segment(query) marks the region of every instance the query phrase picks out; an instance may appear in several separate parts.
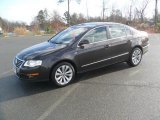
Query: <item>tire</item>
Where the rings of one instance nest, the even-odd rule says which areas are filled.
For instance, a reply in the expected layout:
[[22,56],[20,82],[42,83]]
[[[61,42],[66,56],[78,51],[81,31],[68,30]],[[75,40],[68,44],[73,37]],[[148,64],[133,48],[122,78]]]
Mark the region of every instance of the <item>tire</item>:
[[70,63],[66,62],[62,62],[55,66],[52,72],[51,77],[52,80],[55,84],[56,85],[59,87],[63,87],[69,84],[74,80],[75,76],[75,70],[74,68]]
[[140,64],[140,63],[142,59],[142,50],[139,48],[137,47],[133,49],[130,54],[129,61],[127,62],[128,64],[129,65],[133,67],[134,67]]

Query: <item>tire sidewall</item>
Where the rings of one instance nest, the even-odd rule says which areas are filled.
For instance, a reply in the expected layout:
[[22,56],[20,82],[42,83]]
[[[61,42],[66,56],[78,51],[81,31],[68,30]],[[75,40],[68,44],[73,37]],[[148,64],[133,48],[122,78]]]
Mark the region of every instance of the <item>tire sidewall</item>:
[[[52,83],[53,82],[56,86],[61,87],[67,86],[69,84],[74,80],[75,76],[75,69],[74,68],[70,63],[66,62],[63,62],[58,64],[53,68],[51,76]],[[63,66],[61,65],[66,65],[70,66],[73,72],[73,77],[72,78],[67,84],[63,85],[59,84],[55,79],[55,74],[57,70],[60,66]]]
[[[143,54],[141,49],[137,47],[135,47],[131,52],[129,60],[129,64],[134,67],[135,66],[137,66],[141,63],[142,57]],[[132,57],[135,50],[140,50],[141,52],[141,58],[138,64],[134,64],[132,60]]]

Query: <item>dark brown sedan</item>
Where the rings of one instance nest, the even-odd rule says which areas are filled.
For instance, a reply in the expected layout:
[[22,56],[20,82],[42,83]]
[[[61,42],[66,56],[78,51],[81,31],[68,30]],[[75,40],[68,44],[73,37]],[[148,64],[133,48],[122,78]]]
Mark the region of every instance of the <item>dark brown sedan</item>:
[[27,81],[49,81],[47,80],[53,81],[56,85],[60,86],[64,86],[70,83],[74,78],[77,72],[79,73],[99,68],[113,64],[121,62],[127,62],[131,66],[137,66],[141,61],[142,55],[148,51],[149,41],[147,32],[140,31],[128,26],[121,24],[117,23],[99,22],[92,22],[90,23],[85,23],[72,26],[54,36],[54,37],[47,41],[31,47],[24,50],[17,54],[14,60],[14,66],[16,74],[20,79]]

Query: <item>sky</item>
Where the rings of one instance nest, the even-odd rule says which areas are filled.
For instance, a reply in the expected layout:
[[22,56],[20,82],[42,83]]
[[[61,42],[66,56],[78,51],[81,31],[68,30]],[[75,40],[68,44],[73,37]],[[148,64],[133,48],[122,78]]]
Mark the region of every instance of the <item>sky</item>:
[[[28,24],[30,24],[30,23],[38,13],[38,11],[42,9],[43,10],[46,8],[48,10],[49,14],[52,14],[54,10],[58,11],[58,12],[62,17],[65,11],[67,11],[67,2],[66,2],[59,4],[56,2],[59,0],[0,0],[0,17],[1,17],[10,21],[17,21],[24,22]],[[71,0],[70,10],[71,14],[75,12],[77,13],[81,13],[87,16],[87,12],[86,5],[87,2],[89,16],[93,16],[91,17],[97,16],[101,16],[102,14],[102,0],[81,0],[80,4],[76,3],[76,0]],[[129,1],[131,0],[105,0],[106,2],[107,14],[109,13],[112,7],[122,10],[125,13],[127,11],[126,9],[129,4]],[[146,16],[148,17],[152,17],[154,13],[154,0],[149,0],[151,1],[146,11]],[[138,6],[143,3],[140,2],[135,4]],[[159,3],[158,8],[160,5]],[[141,1],[143,0],[139,0]]]

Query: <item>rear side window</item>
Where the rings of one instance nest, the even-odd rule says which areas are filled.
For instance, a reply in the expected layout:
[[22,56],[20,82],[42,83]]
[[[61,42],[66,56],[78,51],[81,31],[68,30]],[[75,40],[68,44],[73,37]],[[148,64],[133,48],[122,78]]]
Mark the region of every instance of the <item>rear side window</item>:
[[138,30],[134,29],[136,28],[129,27],[132,33],[132,35],[134,35],[138,34]]
[[109,30],[110,32],[111,38],[116,38],[126,36],[126,34],[125,27],[118,25],[111,25],[110,27],[109,25]]
[[96,28],[94,29],[86,35],[83,39],[86,39],[91,43],[102,41],[107,40],[107,38],[106,27],[98,27],[100,28]]

